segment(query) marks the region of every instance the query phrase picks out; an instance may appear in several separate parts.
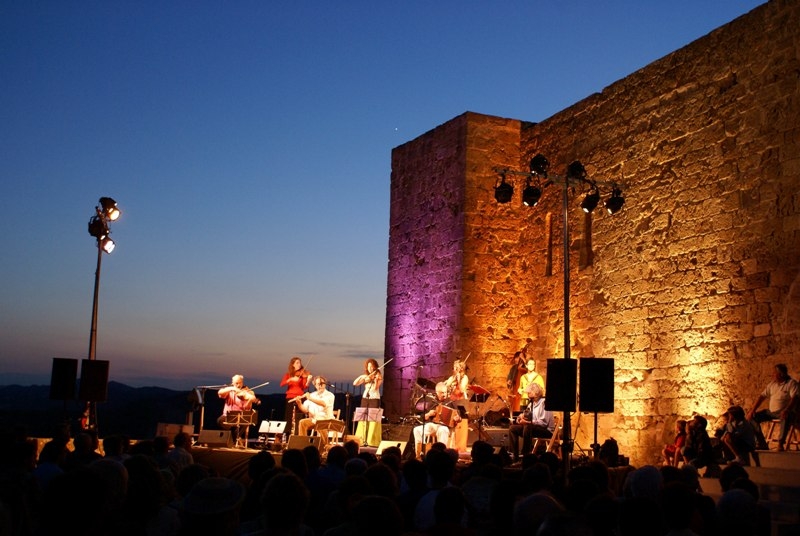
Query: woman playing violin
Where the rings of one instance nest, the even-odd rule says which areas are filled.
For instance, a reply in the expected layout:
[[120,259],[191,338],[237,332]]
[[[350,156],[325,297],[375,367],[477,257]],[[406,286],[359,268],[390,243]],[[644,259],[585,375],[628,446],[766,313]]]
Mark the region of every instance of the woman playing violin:
[[[311,382],[313,378],[308,369],[303,366],[302,361],[300,357],[295,356],[290,359],[287,371],[280,383],[280,387],[286,387],[286,407],[285,418],[288,423],[292,423],[296,425],[296,420],[292,420],[295,404],[289,402],[305,394],[306,389]],[[290,432],[295,435],[298,431],[294,429]]]
[[[364,373],[358,376],[353,382],[354,386],[364,385],[364,390],[362,394],[360,407],[365,408],[380,408],[381,404],[381,400],[380,387],[383,380],[377,361],[371,358],[365,361],[364,366]],[[382,438],[382,427],[381,422],[365,421],[359,421],[355,432],[357,437],[361,438],[365,445],[372,446],[379,446]]]
[[447,387],[447,392],[451,400],[462,400],[467,398],[467,391],[469,384],[469,380],[466,374],[466,366],[464,362],[460,360],[456,360],[453,364],[453,374],[445,380],[445,384]]
[[[447,394],[450,400],[455,401],[465,401],[468,397],[469,378],[466,374],[466,366],[465,361],[457,360],[453,364],[453,374],[444,382],[447,388]],[[451,446],[460,452],[466,452],[468,436],[468,427],[467,420],[465,419],[456,423],[450,437],[451,442]]]

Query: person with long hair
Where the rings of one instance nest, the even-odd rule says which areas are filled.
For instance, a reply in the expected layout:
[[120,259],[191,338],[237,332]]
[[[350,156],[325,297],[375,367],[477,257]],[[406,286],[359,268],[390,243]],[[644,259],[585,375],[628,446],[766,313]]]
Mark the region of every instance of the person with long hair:
[[[362,395],[360,408],[381,408],[381,395],[380,390],[383,380],[377,361],[372,358],[368,358],[364,363],[364,373],[358,376],[353,382],[354,386],[364,385],[364,389]],[[362,421],[358,422],[355,434],[366,446],[379,446],[382,438],[382,425],[380,421]]]
[[682,449],[685,443],[687,435],[687,421],[683,419],[680,419],[676,421],[675,437],[673,443],[667,444],[662,451],[662,455],[664,459],[663,465],[678,467],[682,459]]
[[[466,373],[467,368],[464,360],[455,360],[453,364],[453,374],[445,380],[448,398],[453,401],[455,406],[459,406],[464,407],[464,403],[468,400],[469,379]],[[466,452],[468,440],[468,419],[463,419],[455,425],[451,431],[451,445],[448,445],[460,452]]]
[[304,395],[308,386],[313,378],[308,369],[304,367],[300,357],[295,356],[290,359],[287,372],[284,375],[280,383],[280,387],[286,387],[286,397],[285,419],[289,425],[292,434],[298,434],[298,419],[294,419],[296,411],[295,401]]

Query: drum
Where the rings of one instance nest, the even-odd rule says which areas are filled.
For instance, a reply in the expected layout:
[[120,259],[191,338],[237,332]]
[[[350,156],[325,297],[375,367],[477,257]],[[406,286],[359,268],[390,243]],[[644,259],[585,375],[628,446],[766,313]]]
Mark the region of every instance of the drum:
[[438,403],[436,397],[431,394],[426,394],[419,397],[414,401],[414,406],[416,411],[420,412],[424,412],[428,411],[434,407]]

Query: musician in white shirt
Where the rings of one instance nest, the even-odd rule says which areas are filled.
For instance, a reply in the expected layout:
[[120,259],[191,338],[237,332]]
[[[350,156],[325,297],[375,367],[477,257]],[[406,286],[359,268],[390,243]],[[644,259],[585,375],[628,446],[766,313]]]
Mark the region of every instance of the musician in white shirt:
[[[308,417],[304,418],[299,421],[298,432],[300,436],[304,436],[308,435],[309,430],[313,429],[318,421],[323,420],[329,420],[334,418],[333,409],[335,401],[335,395],[326,389],[327,381],[323,376],[315,376],[313,381],[317,391],[310,393],[306,393],[295,399],[298,406]],[[301,405],[299,400],[304,398],[306,399]]]

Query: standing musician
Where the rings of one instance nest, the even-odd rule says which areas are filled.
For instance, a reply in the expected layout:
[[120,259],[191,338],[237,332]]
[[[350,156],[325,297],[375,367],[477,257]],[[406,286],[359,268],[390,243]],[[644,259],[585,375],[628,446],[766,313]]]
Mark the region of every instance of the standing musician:
[[[417,426],[413,429],[413,434],[415,445],[415,450],[417,458],[421,458],[423,445],[427,438],[435,435],[436,441],[447,445],[450,437],[450,425],[460,422],[461,418],[457,410],[448,398],[448,390],[445,382],[441,382],[436,385],[436,394],[437,404],[426,412],[424,416],[425,423]],[[443,417],[446,412],[451,415],[450,422],[445,422]]]
[[252,409],[252,406],[260,404],[260,400],[255,395],[253,391],[244,385],[244,377],[240,374],[234,374],[231,379],[231,384],[218,390],[218,397],[224,400],[224,406],[222,414],[217,421],[220,426],[224,429],[230,429],[233,437],[234,441],[238,440],[240,427],[226,423],[226,417],[230,411],[243,411]]
[[[317,422],[321,420],[329,420],[334,418],[333,412],[333,408],[335,401],[335,395],[326,389],[327,382],[325,378],[321,376],[316,376],[313,381],[317,391],[310,393],[305,393],[294,399],[294,402],[301,411],[309,416],[299,421],[299,435],[303,436],[307,436],[310,430],[314,428]],[[305,402],[300,403],[302,399],[306,399]]]
[[453,362],[453,374],[444,381],[447,389],[447,396],[454,401],[467,399],[467,391],[469,384],[469,380],[466,374],[466,366],[464,362],[465,361],[457,360]]
[[519,461],[519,448],[518,441],[521,434],[523,439],[522,450],[523,456],[532,451],[532,438],[551,438],[555,427],[555,423],[552,412],[545,409],[545,400],[543,396],[543,391],[539,384],[533,382],[527,385],[526,398],[530,400],[525,410],[517,417],[516,422],[509,427],[509,440],[514,462]]
[[[377,361],[371,358],[365,361],[364,366],[364,373],[357,377],[353,382],[354,386],[364,385],[364,390],[362,394],[360,407],[365,408],[380,408],[381,404],[381,398],[380,387],[383,380]],[[364,438],[366,446],[379,446],[382,438],[382,422],[358,421],[355,435],[360,438]]]
[[532,383],[539,384],[544,397],[545,387],[545,383],[544,379],[535,369],[536,364],[534,358],[529,358],[526,363],[527,372],[520,377],[520,386],[518,392],[521,396],[520,407],[527,406],[529,399],[527,387]]
[[513,359],[513,363],[508,371],[506,384],[509,391],[509,398],[511,402],[511,406],[510,410],[517,413],[521,408],[519,390],[520,386],[520,382],[522,375],[528,372],[526,365],[527,359],[525,348],[515,353]]
[[286,387],[286,401],[285,418],[286,422],[291,423],[290,434],[297,434],[295,414],[296,407],[293,401],[296,398],[304,395],[309,384],[313,378],[309,371],[304,367],[300,357],[295,356],[290,359],[287,372],[283,377],[280,383],[280,387]]
[[[450,400],[457,402],[463,402],[468,400],[468,395],[469,379],[466,373],[466,360],[456,360],[453,364],[453,373],[445,382]],[[467,452],[468,433],[469,431],[467,421],[463,421],[456,424],[452,431],[452,446],[459,452]]]

